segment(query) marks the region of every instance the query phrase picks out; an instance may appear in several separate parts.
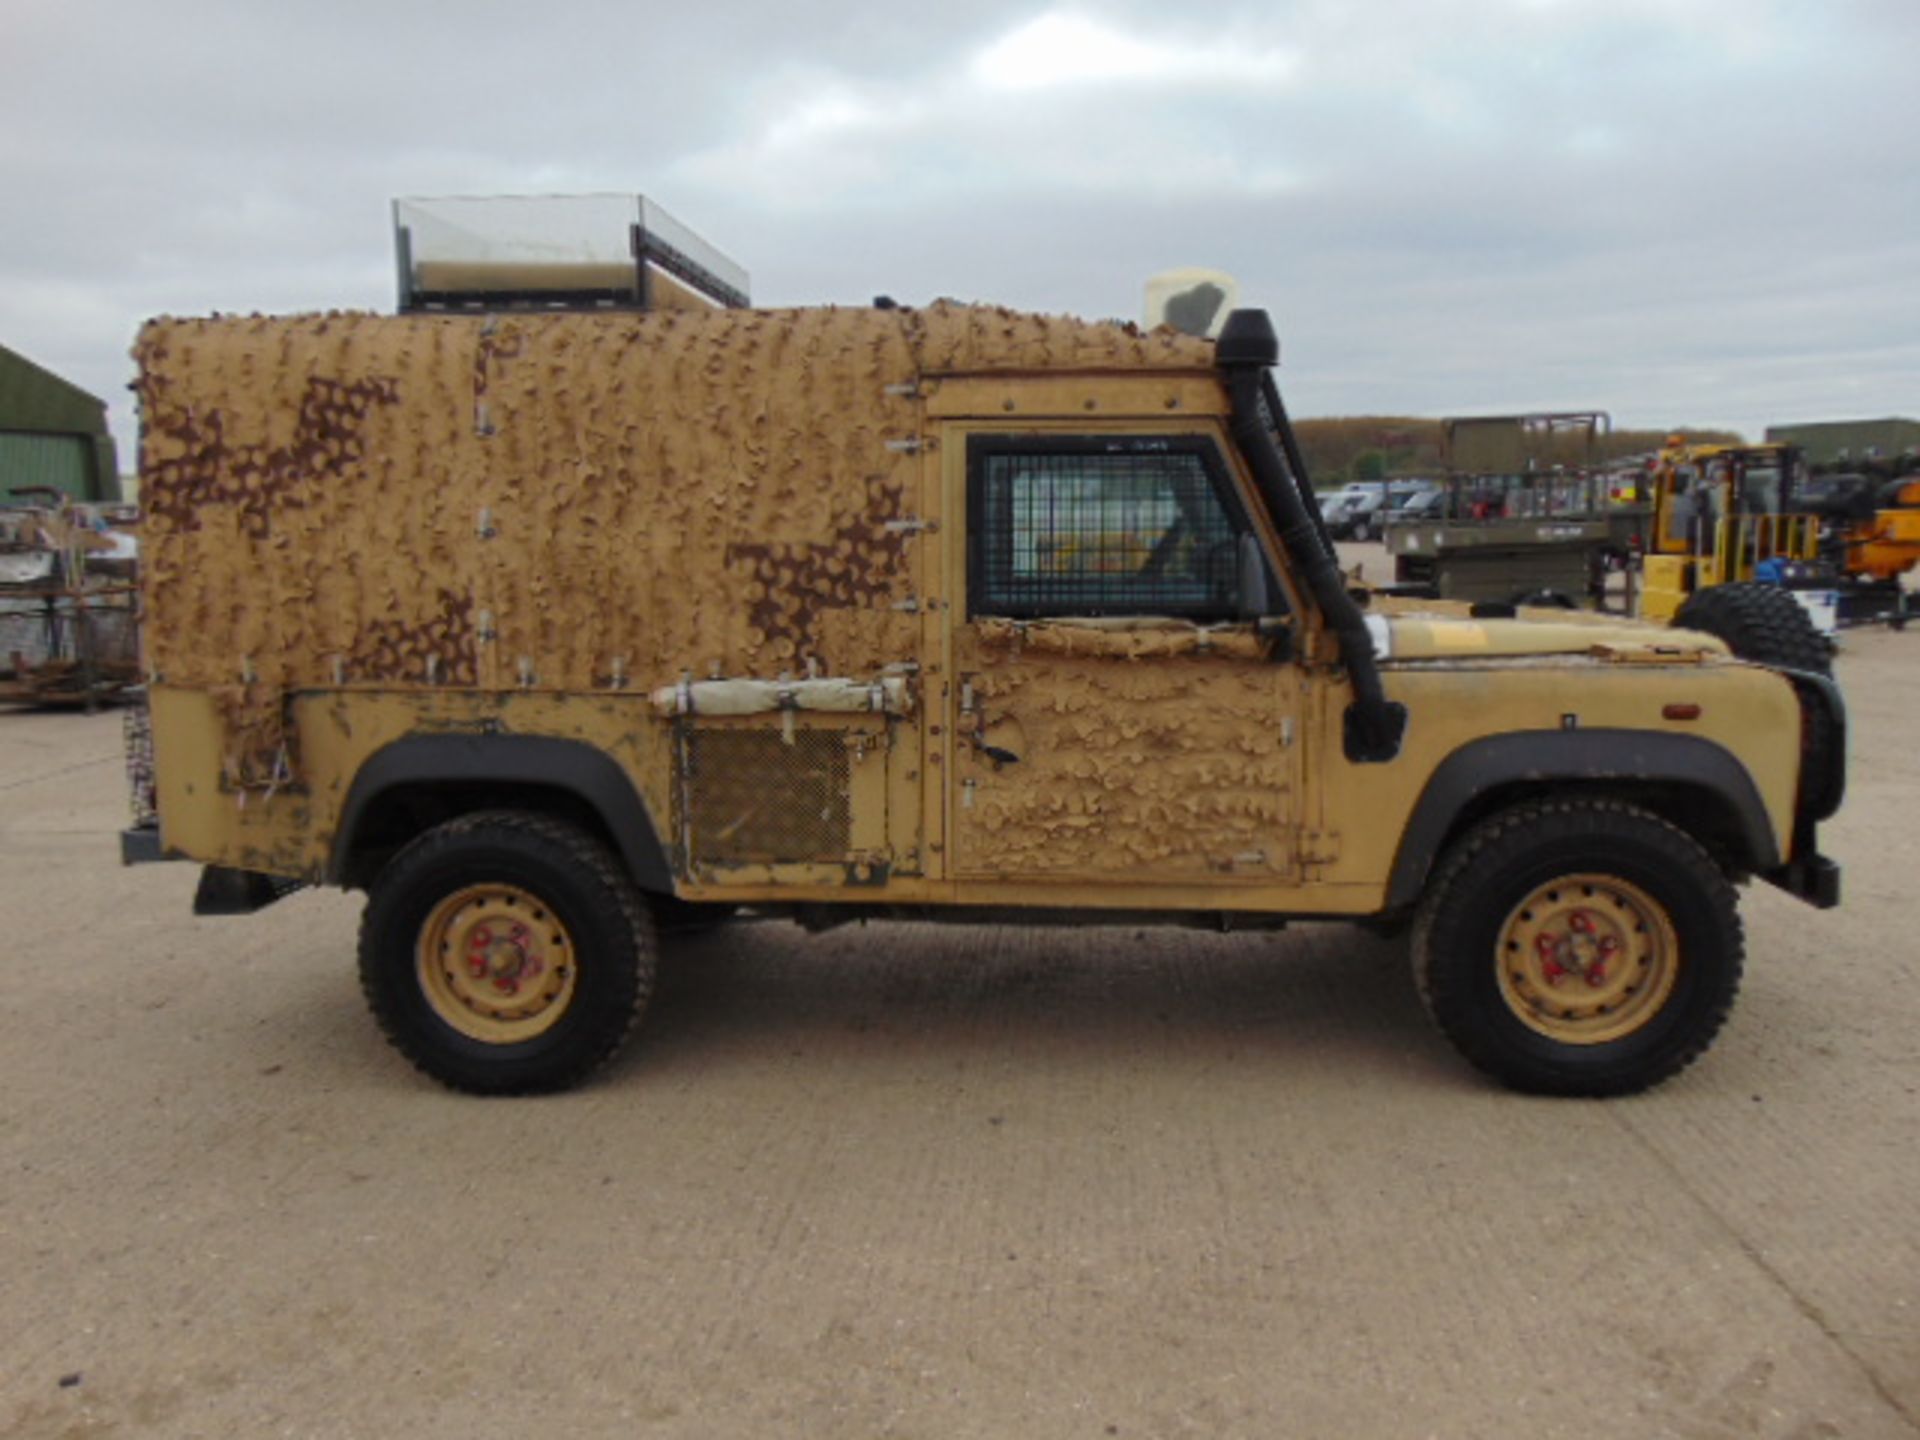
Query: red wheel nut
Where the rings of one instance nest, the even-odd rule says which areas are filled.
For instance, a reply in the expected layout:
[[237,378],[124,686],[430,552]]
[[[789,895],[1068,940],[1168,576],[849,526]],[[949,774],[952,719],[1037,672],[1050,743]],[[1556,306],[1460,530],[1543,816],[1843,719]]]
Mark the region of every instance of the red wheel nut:
[[1604,963],[1597,962],[1586,972],[1586,978],[1590,986],[1597,988],[1606,982],[1606,968]]

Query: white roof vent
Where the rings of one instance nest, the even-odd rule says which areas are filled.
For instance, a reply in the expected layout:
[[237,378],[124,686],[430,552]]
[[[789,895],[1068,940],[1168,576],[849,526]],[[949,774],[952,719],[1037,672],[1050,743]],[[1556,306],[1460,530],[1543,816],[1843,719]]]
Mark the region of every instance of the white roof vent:
[[1188,266],[1163,272],[1147,280],[1144,320],[1149,329],[1165,324],[1183,333],[1216,340],[1229,314],[1235,308],[1238,297],[1238,282],[1225,271]]

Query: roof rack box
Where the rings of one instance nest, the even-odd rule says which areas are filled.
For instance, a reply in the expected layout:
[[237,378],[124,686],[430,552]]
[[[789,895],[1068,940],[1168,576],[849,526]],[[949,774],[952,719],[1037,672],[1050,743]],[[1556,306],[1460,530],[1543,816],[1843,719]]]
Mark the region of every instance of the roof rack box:
[[747,271],[642,195],[583,195],[405,198],[393,201],[399,312],[589,309],[745,308],[749,303]]

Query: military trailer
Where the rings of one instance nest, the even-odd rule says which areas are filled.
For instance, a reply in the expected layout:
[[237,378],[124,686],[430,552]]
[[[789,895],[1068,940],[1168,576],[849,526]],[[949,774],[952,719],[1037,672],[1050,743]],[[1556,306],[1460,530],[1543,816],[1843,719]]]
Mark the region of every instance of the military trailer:
[[1468,602],[1544,603],[1606,608],[1610,573],[1628,575],[1623,610],[1633,612],[1630,561],[1640,544],[1647,510],[1615,501],[1616,476],[1598,466],[1598,443],[1611,424],[1604,412],[1449,418],[1441,423],[1447,501],[1440,515],[1388,526],[1384,539],[1394,562],[1394,587],[1402,592]]
[[1841,801],[1843,710],[1831,680],[1741,660],[1711,636],[1579,618],[1483,618],[1445,603],[1358,605],[1338,573],[1273,376],[1279,348],[1264,313],[1236,311],[1219,340],[942,302],[925,308],[366,314],[153,321],[137,341],[147,526],[145,640],[159,829],[129,832],[127,852],[200,861],[202,912],[251,911],[304,884],[366,890],[359,973],[374,1014],[403,1055],[445,1084],[482,1093],[551,1090],[578,1082],[617,1049],[646,1006],[659,947],[747,914],[824,929],[852,920],[1270,927],[1311,916],[1408,931],[1418,989],[1441,1028],[1472,1064],[1526,1091],[1609,1096],[1661,1082],[1700,1055],[1728,1015],[1744,962],[1735,886],[1756,876],[1823,907],[1839,895],[1816,829]]

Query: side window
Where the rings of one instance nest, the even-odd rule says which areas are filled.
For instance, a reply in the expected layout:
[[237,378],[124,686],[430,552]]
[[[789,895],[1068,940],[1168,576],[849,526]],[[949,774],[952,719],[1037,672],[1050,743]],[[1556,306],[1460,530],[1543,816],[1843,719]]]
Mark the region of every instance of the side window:
[[1240,614],[1240,538],[1249,529],[1212,443],[1201,437],[1112,438],[975,437],[968,442],[969,610],[971,615],[1017,618],[1136,615],[1229,621]]

